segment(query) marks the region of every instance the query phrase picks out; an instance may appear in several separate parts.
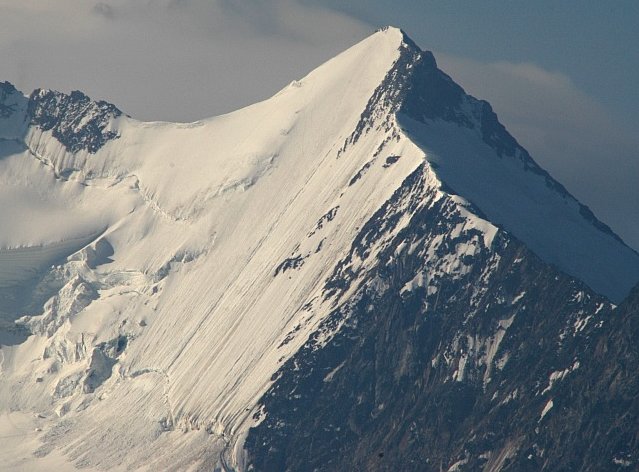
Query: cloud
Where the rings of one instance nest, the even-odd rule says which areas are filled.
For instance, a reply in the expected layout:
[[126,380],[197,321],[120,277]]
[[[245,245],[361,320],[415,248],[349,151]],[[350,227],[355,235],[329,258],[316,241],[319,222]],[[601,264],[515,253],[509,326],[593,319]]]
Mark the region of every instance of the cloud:
[[639,138],[626,124],[618,122],[597,102],[577,88],[569,77],[559,72],[549,71],[534,64],[501,62],[488,63],[442,54],[436,54],[439,65],[471,94],[489,101],[507,128],[531,154],[533,158],[615,230],[633,247],[639,248],[639,200],[637,196],[637,179],[639,175]]

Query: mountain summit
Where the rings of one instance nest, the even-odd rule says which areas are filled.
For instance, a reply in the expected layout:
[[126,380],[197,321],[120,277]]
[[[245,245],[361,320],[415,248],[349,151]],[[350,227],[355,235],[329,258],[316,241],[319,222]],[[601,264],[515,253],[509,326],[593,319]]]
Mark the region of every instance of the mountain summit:
[[513,234],[544,259],[588,284],[596,291],[618,302],[625,296],[639,279],[637,268],[639,258],[609,227],[596,218],[586,206],[578,202],[566,189],[535,163],[531,157],[505,129],[488,103],[470,96],[446,74],[438,69],[432,53],[420,50],[401,30],[389,27],[380,31],[389,41],[399,43],[399,56],[372,97],[362,118],[363,124],[369,115],[394,112],[399,126],[415,144],[422,149],[435,174],[451,191],[472,203],[477,213]]
[[[380,447],[401,443],[412,459],[425,455],[421,440],[409,441],[409,404],[420,399],[467,398],[443,410],[445,414],[480,403],[486,391],[500,402],[513,392],[498,391],[502,377],[533,355],[535,345],[523,341],[527,330],[540,337],[537,348],[550,356],[553,368],[563,366],[583,336],[596,336],[594,328],[639,281],[639,256],[535,163],[501,124],[489,104],[471,97],[438,67],[432,54],[419,49],[401,30],[385,27],[267,100],[229,114],[189,124],[138,122],[108,103],[91,101],[83,94],[39,90],[26,97],[7,84],[0,86],[0,219],[16,222],[0,234],[1,356],[0,408],[10,444],[0,459],[10,466],[39,469],[110,468],[308,470],[312,463],[320,470],[382,469],[403,463],[400,455],[381,463]],[[487,441],[473,457],[510,458],[528,442]],[[548,362],[537,361],[516,389],[547,376]],[[428,460],[450,461],[440,448]],[[414,426],[417,436],[432,427],[426,422]],[[400,423],[385,440],[378,431]],[[330,398],[340,399],[341,407],[330,413]],[[465,430],[449,432],[463,444]]]

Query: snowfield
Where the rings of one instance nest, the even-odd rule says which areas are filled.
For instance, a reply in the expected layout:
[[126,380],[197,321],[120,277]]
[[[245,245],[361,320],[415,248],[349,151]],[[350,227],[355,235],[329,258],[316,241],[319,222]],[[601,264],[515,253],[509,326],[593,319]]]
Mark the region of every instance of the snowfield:
[[[190,124],[144,123],[116,113],[100,125],[108,139],[97,148],[70,150],[62,135],[84,131],[92,109],[62,132],[27,122],[27,98],[18,93],[0,95],[0,102],[16,105],[0,119],[0,239],[0,327],[15,323],[32,334],[25,339],[7,338],[0,352],[0,461],[6,470],[126,470],[211,470],[215,467],[245,467],[241,441],[255,421],[256,405],[282,363],[298,350],[326,315],[344,301],[325,296],[324,284],[349,249],[359,231],[414,171],[424,165],[423,177],[441,198],[452,198],[467,216],[464,226],[480,229],[488,246],[499,227],[513,233],[544,258],[617,301],[639,278],[639,256],[612,235],[591,223],[574,200],[547,183],[542,175],[526,170],[521,161],[498,156],[476,133],[445,122],[415,123],[380,104],[371,115],[364,112],[407,46],[402,31],[392,28],[377,32],[265,101],[223,116]],[[12,298],[20,287],[29,287],[28,292]],[[425,283],[418,279],[406,291]]]

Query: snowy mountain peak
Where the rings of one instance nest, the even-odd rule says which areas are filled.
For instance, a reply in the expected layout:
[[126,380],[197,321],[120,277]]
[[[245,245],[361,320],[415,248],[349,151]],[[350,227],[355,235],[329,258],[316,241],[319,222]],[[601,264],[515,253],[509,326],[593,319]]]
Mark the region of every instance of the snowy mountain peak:
[[[264,101],[223,116],[188,124],[136,121],[106,102],[94,102],[78,91],[68,95],[39,89],[27,98],[5,83],[0,89],[0,221],[14,221],[0,233],[0,322],[24,329],[3,345],[0,360],[0,409],[43,413],[34,421],[48,432],[15,445],[26,449],[42,441],[44,450],[65,450],[64,460],[100,469],[216,467],[218,458],[241,467],[243,438],[260,417],[259,399],[276,379],[275,373],[308,341],[317,352],[343,329],[355,330],[348,317],[354,310],[367,311],[390,291],[389,279],[406,277],[393,293],[403,299],[416,292],[428,296],[429,317],[456,295],[455,282],[472,276],[472,288],[483,298],[489,280],[502,280],[498,262],[508,247],[529,247],[535,254],[614,300],[620,300],[639,277],[639,257],[614,236],[532,160],[503,127],[488,104],[470,96],[438,67],[431,53],[422,51],[399,29],[389,27],[368,37]],[[497,304],[519,297],[518,293],[505,293]],[[416,304],[410,317],[425,319]],[[37,457],[22,448],[19,457]],[[319,383],[330,381],[332,368]],[[444,282],[451,289],[440,297]]]
[[398,28],[388,28],[377,33],[391,38],[400,53],[370,99],[353,134],[346,140],[344,148],[355,142],[377,122],[377,129],[392,128],[395,119],[402,133],[423,150],[435,173],[447,188],[473,204],[475,213],[509,231],[522,240],[541,257],[589,284],[594,289],[619,302],[639,279],[639,256],[610,229],[535,162],[529,154],[505,128],[488,102],[470,96],[445,73],[438,68],[432,53],[422,50]]
[[379,34],[384,36],[386,39],[399,45],[399,44],[403,43],[411,47],[420,50],[419,46],[412,40],[404,30],[398,27],[391,25],[387,25],[377,29],[374,34],[375,35]]

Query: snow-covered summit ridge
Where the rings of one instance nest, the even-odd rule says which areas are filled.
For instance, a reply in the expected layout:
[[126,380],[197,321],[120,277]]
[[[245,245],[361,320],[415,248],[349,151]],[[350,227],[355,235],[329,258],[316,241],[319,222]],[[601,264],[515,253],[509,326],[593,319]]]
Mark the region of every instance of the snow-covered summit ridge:
[[[355,131],[345,142],[344,148],[370,129],[373,122],[383,115],[396,117],[403,134],[422,149],[438,177],[450,192],[461,196],[473,204],[475,213],[514,234],[544,259],[585,282],[595,290],[617,301],[621,300],[639,279],[639,255],[631,249],[604,223],[597,219],[590,209],[576,200],[564,187],[541,168],[500,122],[489,103],[469,95],[445,73],[439,69],[431,52],[421,50],[402,30],[386,28],[378,32],[392,42],[398,42],[399,56],[371,98]],[[381,120],[383,127],[391,126],[391,118]]]

